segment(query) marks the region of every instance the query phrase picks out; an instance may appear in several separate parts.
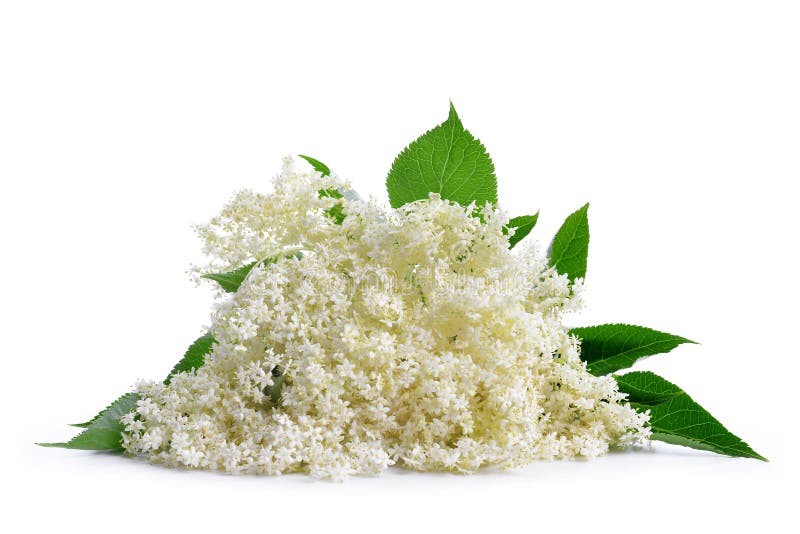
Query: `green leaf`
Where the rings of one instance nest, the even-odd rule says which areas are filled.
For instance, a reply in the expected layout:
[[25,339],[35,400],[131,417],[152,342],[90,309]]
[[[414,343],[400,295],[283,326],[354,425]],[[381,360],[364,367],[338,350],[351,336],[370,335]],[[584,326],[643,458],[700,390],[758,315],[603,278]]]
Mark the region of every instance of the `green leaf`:
[[474,201],[479,207],[488,202],[497,204],[497,182],[492,161],[482,144],[464,128],[451,102],[448,119],[415,140],[396,157],[386,181],[391,206],[396,208],[413,201],[428,198],[431,192],[440,194],[442,198],[467,206]]
[[211,333],[206,333],[191,344],[180,361],[175,365],[163,383],[169,385],[171,379],[175,374],[189,371],[202,367],[205,361],[205,356],[209,354],[212,350],[213,345],[217,342]]
[[628,395],[628,400],[639,405],[652,406],[663,403],[683,393],[679,387],[667,381],[654,373],[647,371],[633,371],[622,375],[614,375],[620,390]]
[[[213,345],[217,342],[209,332],[194,341],[189,347],[182,358],[173,368],[164,381],[167,386],[170,382],[172,377],[179,372],[184,372],[199,368],[204,364],[205,356],[210,353]],[[71,424],[70,426],[82,428],[88,428],[116,405],[113,403],[98,414],[91,420],[83,423]],[[119,403],[125,396],[114,402]]]
[[252,269],[256,266],[258,262],[252,262],[237,269],[226,273],[211,273],[202,275],[201,277],[215,281],[221,286],[224,291],[231,293],[236,292]]
[[304,155],[299,155],[299,157],[307,161],[314,169],[322,174],[322,176],[329,176],[331,172],[329,168],[325,164],[318,160],[312,157]]
[[[224,291],[231,293],[236,292],[252,270],[259,263],[265,266],[276,262],[278,259],[270,257],[258,262],[253,262],[243,266],[233,271],[222,273],[211,273],[200,276],[202,278],[217,281]],[[298,252],[284,257],[288,259],[293,257],[298,258],[302,258],[302,252]]]
[[127,395],[133,394],[129,393],[117,399],[97,414],[90,420],[84,423],[70,424],[68,425],[71,426],[81,428],[88,428],[99,419],[102,417]]
[[[324,212],[333,219],[335,223],[341,225],[346,216],[344,213],[342,203],[340,202]],[[340,199],[344,197],[342,193],[335,189],[323,189],[318,192],[319,198],[323,198],[327,197],[331,198]]]
[[597,326],[572,328],[569,332],[581,339],[581,359],[587,362],[587,368],[592,374],[603,375],[632,366],[640,358],[670,351],[679,345],[685,343],[696,343],[685,338],[640,326],[621,324],[606,324]]
[[121,434],[124,428],[120,418],[134,410],[139,399],[138,395],[132,392],[124,395],[117,399],[90,422],[85,430],[68,442],[54,443],[39,443],[38,445],[49,447],[55,447],[86,450],[122,450],[121,439]]
[[268,265],[277,261],[275,258],[268,258],[259,262],[253,262],[232,271],[224,273],[211,273],[203,275],[200,277],[217,281],[224,291],[231,293],[236,292],[249,274],[256,265],[260,263],[264,265]]
[[270,401],[274,407],[280,405],[281,396],[282,390],[286,380],[285,376],[278,367],[273,372],[273,385],[266,388],[265,393],[270,397]]
[[676,385],[651,372],[631,372],[621,376],[615,376],[621,392],[627,393],[630,402],[640,411],[650,410],[650,424],[652,432],[652,439],[731,456],[753,458],[767,461],[764,457],[757,453],[738,437],[730,432],[716,419]]
[[335,189],[323,189],[318,192],[320,198],[326,198],[324,197],[334,198],[338,199],[343,198],[343,194]]
[[566,274],[573,283],[576,278],[585,278],[586,274],[588,253],[589,239],[588,210],[589,202],[577,211],[569,215],[556,234],[550,247],[549,256],[551,266],[555,267],[559,274]]
[[[510,220],[506,228],[515,228],[515,234],[509,238],[509,248],[512,248],[525,237],[528,235],[535,225],[538,219],[539,213],[538,211],[535,215],[527,215],[515,217]],[[504,234],[508,231],[504,229]]]
[[335,224],[341,225],[346,217],[343,207],[341,203],[338,203],[326,211],[325,213],[334,220]]

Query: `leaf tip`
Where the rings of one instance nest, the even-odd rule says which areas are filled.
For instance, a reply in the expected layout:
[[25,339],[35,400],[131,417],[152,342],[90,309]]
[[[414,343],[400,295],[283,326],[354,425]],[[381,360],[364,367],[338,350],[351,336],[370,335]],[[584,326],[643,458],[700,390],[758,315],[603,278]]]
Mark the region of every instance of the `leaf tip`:
[[460,124],[460,119],[455,108],[452,98],[449,101],[449,106],[448,121],[451,121]]
[[323,177],[324,176],[330,176],[331,172],[328,166],[323,163],[319,160],[308,155],[298,154],[298,158],[299,157],[303,159],[313,167],[316,171],[321,173]]

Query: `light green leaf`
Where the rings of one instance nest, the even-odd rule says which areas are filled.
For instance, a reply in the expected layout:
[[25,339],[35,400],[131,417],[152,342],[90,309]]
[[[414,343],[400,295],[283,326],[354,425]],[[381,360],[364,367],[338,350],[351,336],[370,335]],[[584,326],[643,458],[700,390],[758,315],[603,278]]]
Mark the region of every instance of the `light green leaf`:
[[[515,234],[509,238],[509,248],[512,248],[525,237],[528,235],[535,225],[538,219],[539,212],[535,213],[537,214],[520,216],[511,218],[506,228],[515,228]],[[508,231],[504,229],[504,234]]]
[[497,182],[492,161],[482,144],[465,130],[451,102],[448,120],[427,132],[414,141],[397,156],[387,178],[387,187],[391,206],[396,208],[413,201],[429,198],[429,193],[439,193],[442,198],[467,206],[474,201],[479,207],[488,202],[497,205]]
[[652,432],[652,439],[731,456],[754,458],[766,461],[764,457],[757,453],[747,444],[729,431],[716,419],[676,385],[651,372],[632,372],[616,377],[620,392],[627,393],[630,403],[640,411],[650,410],[650,424]]
[[211,352],[216,340],[211,333],[206,333],[192,343],[181,360],[177,363],[164,381],[165,385],[169,385],[171,379],[175,374],[189,371],[202,367],[205,361],[205,356]]
[[39,443],[39,445],[47,447],[55,447],[86,450],[122,450],[121,440],[124,427],[120,420],[125,415],[135,409],[139,396],[132,392],[124,395],[116,400],[91,421],[86,429],[68,442],[54,443]]
[[589,242],[588,210],[589,204],[587,203],[577,211],[569,215],[556,234],[550,247],[549,253],[550,265],[556,268],[558,274],[566,274],[573,283],[576,278],[585,278],[586,274]]
[[603,375],[632,366],[640,358],[670,351],[679,345],[685,343],[696,343],[685,338],[640,326],[621,324],[606,324],[597,326],[572,328],[569,333],[581,339],[581,359],[587,362],[587,368],[592,374]]
[[299,157],[307,161],[316,171],[320,172],[322,176],[329,176],[331,172],[327,165],[316,159],[312,157],[304,155],[299,155]]

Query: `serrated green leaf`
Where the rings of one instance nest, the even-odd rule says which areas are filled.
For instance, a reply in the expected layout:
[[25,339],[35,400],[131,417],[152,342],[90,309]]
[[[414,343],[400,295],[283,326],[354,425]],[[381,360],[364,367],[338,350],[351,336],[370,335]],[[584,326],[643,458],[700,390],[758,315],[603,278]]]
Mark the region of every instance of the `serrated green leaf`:
[[578,278],[585,278],[587,267],[589,240],[588,209],[589,202],[575,212],[569,215],[556,234],[550,246],[549,255],[550,265],[556,268],[558,274],[566,274],[573,283]]
[[[513,248],[518,243],[525,237],[526,237],[537,223],[539,212],[535,213],[537,214],[520,216],[511,218],[506,228],[515,228],[515,233],[509,239],[509,248]],[[504,229],[504,234],[508,231]]]
[[646,371],[634,371],[621,375],[614,375],[620,391],[628,394],[628,400],[633,403],[646,406],[652,406],[663,403],[683,393],[683,390],[652,372]]
[[139,396],[132,392],[124,395],[116,400],[91,421],[86,429],[68,442],[56,443],[39,443],[39,446],[86,450],[122,450],[121,440],[124,427],[120,420],[125,415],[135,409]]
[[268,258],[259,262],[253,262],[232,271],[224,273],[211,273],[200,276],[202,278],[209,279],[217,282],[225,292],[233,293],[237,291],[254,267],[260,263],[263,265],[268,265],[277,261],[275,258]]
[[130,395],[132,393],[128,393],[118,398],[107,406],[97,414],[90,420],[84,423],[70,424],[68,425],[71,426],[81,428],[87,428],[95,422],[102,417],[114,407],[116,403],[119,403],[126,395]]
[[224,291],[231,293],[236,292],[252,269],[256,266],[258,262],[253,262],[232,271],[224,273],[210,273],[200,276],[203,278],[215,281],[221,286]]
[[410,202],[428,198],[430,193],[438,193],[443,198],[466,206],[474,201],[479,207],[488,202],[497,205],[497,182],[492,161],[482,144],[465,129],[451,102],[448,119],[415,140],[397,156],[393,163],[386,182],[391,206],[396,208]]
[[[201,276],[201,278],[209,279],[218,282],[224,291],[231,293],[236,292],[252,270],[259,263],[265,266],[276,262],[278,259],[270,257],[258,262],[253,262],[232,271],[224,273],[209,273]],[[293,257],[298,258],[302,258],[302,252],[298,252],[284,257],[288,259]]]
[[322,174],[322,176],[329,176],[331,172],[327,165],[316,159],[312,157],[304,155],[297,155],[301,158],[307,161],[314,169]]
[[214,344],[217,342],[211,333],[207,333],[194,341],[189,347],[182,358],[173,368],[164,381],[164,384],[169,385],[171,379],[175,374],[189,371],[202,367],[205,361],[205,356],[211,352]]
[[650,425],[653,439],[669,443],[731,456],[753,458],[767,461],[764,457],[757,453],[746,443],[728,430],[713,416],[676,385],[651,372],[630,372],[616,378],[620,391],[627,394],[630,402],[640,411],[650,410]]
[[670,351],[679,345],[685,343],[696,343],[685,338],[640,326],[624,324],[606,324],[597,326],[572,328],[569,333],[581,339],[581,359],[587,362],[587,368],[592,374],[603,375],[622,369],[630,367],[640,358]]
[[[167,385],[170,383],[171,379],[176,373],[188,371],[202,367],[205,361],[205,356],[211,352],[213,345],[216,341],[211,333],[207,333],[194,341],[189,347],[182,358],[173,368],[163,382]],[[117,409],[118,405],[126,395],[132,395],[132,392],[121,397],[98,414],[91,420],[83,423],[69,425],[81,428],[89,428],[94,423],[108,414],[113,409]],[[126,413],[126,412],[120,415],[120,417]]]

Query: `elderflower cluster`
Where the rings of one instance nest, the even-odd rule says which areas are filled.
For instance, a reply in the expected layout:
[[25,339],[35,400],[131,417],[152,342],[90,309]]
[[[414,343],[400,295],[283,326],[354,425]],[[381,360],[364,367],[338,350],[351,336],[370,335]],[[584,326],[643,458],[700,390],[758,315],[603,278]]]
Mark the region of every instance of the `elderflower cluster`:
[[[242,191],[207,225],[197,228],[212,262],[197,272],[225,272],[267,258],[274,260],[257,264],[235,293],[219,293],[210,330],[217,341],[201,369],[175,375],[169,383],[140,383],[137,410],[124,418],[123,444],[127,451],[167,465],[262,474],[296,472],[336,479],[355,474],[376,474],[393,465],[419,470],[473,471],[484,465],[512,468],[532,461],[597,456],[614,447],[637,445],[647,436],[646,417],[628,406],[612,377],[590,375],[579,357],[580,346],[562,324],[563,315],[580,307],[581,287],[549,267],[544,254],[534,245],[523,243],[509,251],[506,214],[491,207],[461,206],[435,196],[392,210],[346,193],[342,199],[319,191],[349,191],[349,185],[337,177],[296,171],[288,158],[271,195]],[[332,216],[331,208],[342,210],[344,220]]]

